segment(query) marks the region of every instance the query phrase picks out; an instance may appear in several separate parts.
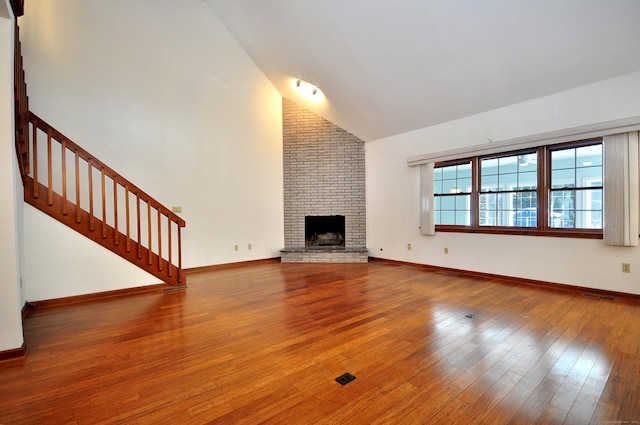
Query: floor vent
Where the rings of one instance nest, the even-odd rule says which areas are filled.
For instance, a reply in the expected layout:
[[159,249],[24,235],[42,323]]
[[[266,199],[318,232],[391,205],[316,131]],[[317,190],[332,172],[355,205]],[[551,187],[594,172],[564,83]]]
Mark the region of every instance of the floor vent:
[[345,385],[350,382],[356,379],[357,378],[353,375],[349,373],[345,373],[334,380],[336,380],[336,381],[342,385]]
[[469,314],[465,315],[465,318],[472,319],[478,318],[477,317],[477,315],[475,314]]
[[162,289],[162,292],[168,292],[185,289],[189,287],[187,285],[183,285],[181,286],[174,286]]
[[617,299],[615,297],[598,295],[596,294],[583,293],[582,296],[587,298],[598,299],[606,300],[611,301],[616,301]]

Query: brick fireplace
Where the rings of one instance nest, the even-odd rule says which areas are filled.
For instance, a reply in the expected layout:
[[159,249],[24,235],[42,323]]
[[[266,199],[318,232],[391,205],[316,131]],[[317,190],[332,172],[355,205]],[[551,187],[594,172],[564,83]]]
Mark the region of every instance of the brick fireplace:
[[366,231],[365,174],[364,142],[346,131],[288,99],[283,99],[283,153],[284,175],[284,232],[285,247],[281,251],[282,262],[367,262]]

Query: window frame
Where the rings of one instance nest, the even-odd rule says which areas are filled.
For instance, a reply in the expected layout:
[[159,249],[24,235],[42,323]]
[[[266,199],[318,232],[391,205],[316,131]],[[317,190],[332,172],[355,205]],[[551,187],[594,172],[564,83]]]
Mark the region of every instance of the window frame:
[[[444,162],[442,166],[438,167],[439,168],[449,167],[454,166],[465,165],[471,162],[471,192],[463,192],[447,194],[439,194],[434,192],[434,197],[440,197],[459,196],[460,194],[465,195],[469,194],[470,198],[469,204],[470,212],[470,223],[473,224],[474,196],[475,176],[475,166],[474,162],[467,159],[458,159]],[[450,227],[454,228],[463,227],[469,227],[464,225],[450,224],[443,224],[438,226]],[[439,211],[442,212],[441,208]]]
[[[603,229],[563,228],[551,227],[549,221],[549,208],[551,196],[551,152],[566,149],[577,148],[596,144],[605,145],[602,137],[587,139],[563,143],[482,155],[447,161],[436,162],[433,167],[438,168],[470,162],[472,167],[472,188],[470,204],[471,210],[470,225],[435,224],[436,231],[447,232],[523,235],[532,236],[545,236],[597,239],[603,239]],[[536,192],[537,202],[536,208],[537,222],[535,227],[497,226],[480,225],[480,197],[481,193],[480,186],[480,160],[504,157],[536,153],[537,157],[537,188]],[[603,177],[603,192],[604,190],[604,175]],[[604,214],[604,207],[601,213]]]

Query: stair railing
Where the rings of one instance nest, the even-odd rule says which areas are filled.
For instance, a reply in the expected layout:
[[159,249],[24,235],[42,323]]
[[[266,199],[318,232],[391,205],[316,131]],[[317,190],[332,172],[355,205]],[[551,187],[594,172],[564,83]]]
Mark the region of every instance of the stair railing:
[[28,141],[29,115],[29,107],[25,77],[25,73],[23,67],[23,61],[19,36],[19,28],[16,21],[14,36],[14,94],[15,116],[15,142],[18,161],[22,176],[29,172],[29,145]]
[[145,192],[75,143],[31,112],[29,118],[31,142],[30,151],[30,169],[25,176],[25,201],[31,204],[169,283],[179,284],[183,283],[181,244],[181,228],[185,226],[185,221]]
[[[185,221],[159,202],[31,112],[29,107],[18,27],[17,22],[15,28],[14,87],[15,109],[15,143],[19,166],[24,186],[24,198],[26,202],[164,281],[175,286],[182,285],[185,279],[182,267],[181,228],[185,226]],[[12,0],[12,5],[21,15],[22,1]]]

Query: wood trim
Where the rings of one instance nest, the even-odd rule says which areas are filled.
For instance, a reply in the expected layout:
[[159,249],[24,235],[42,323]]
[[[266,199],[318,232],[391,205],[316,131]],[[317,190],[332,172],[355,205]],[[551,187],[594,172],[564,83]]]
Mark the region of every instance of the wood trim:
[[455,274],[466,277],[480,278],[490,280],[499,280],[507,283],[519,285],[530,285],[549,288],[551,289],[598,295],[616,298],[624,298],[636,300],[640,300],[640,295],[586,287],[524,278],[473,271],[408,262],[373,257],[369,257],[369,262],[377,262],[421,268],[428,271]]
[[45,308],[58,306],[73,303],[96,300],[113,297],[119,297],[169,288],[174,288],[176,287],[165,283],[159,283],[161,284],[156,284],[116,290],[66,297],[39,301],[31,303],[34,308]]
[[10,0],[10,2],[14,15],[16,18],[24,15],[24,0]]
[[0,351],[0,362],[14,360],[18,359],[22,359],[26,357],[26,347],[24,342],[21,347],[9,350]]
[[203,266],[185,269],[186,275],[192,274],[212,271],[226,269],[257,265],[264,264],[268,264],[281,261],[281,257],[275,257],[263,259],[253,260],[238,262],[228,263],[215,265]]
[[[119,297],[152,291],[170,288],[175,290],[175,286],[164,283],[156,284],[95,293],[37,301],[38,302],[27,302],[23,308],[23,319],[29,311],[35,308],[45,308],[58,306],[73,303],[96,300],[113,297]],[[198,267],[184,270],[188,274],[192,274],[217,270],[242,267],[269,263],[280,262],[280,257],[264,259]]]
[[35,306],[31,303],[27,301],[22,308],[21,313],[22,320],[24,321],[25,319],[33,309]]
[[553,237],[580,238],[585,239],[603,239],[603,231],[599,229],[595,230],[587,229],[553,229],[539,230],[536,228],[512,227],[506,227],[488,226],[476,227],[456,225],[436,225],[436,232],[462,233],[492,234],[497,235],[509,235],[530,236]]

